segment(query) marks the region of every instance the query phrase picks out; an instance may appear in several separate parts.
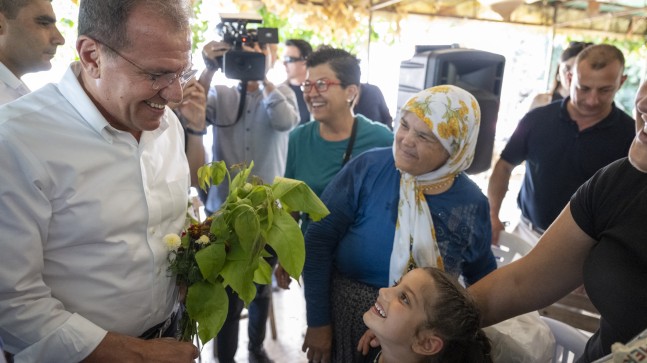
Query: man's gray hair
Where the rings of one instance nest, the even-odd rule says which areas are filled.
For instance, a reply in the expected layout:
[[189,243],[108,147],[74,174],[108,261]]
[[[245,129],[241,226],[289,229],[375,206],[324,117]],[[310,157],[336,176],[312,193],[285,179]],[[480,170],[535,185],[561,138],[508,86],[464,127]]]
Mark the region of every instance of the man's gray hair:
[[191,6],[189,1],[183,0],[80,0],[78,23],[78,36],[84,35],[106,44],[117,51],[130,45],[127,32],[127,21],[134,8],[142,6],[152,10],[160,19],[164,19],[174,26],[176,31],[186,31],[190,29],[189,20],[191,13]]

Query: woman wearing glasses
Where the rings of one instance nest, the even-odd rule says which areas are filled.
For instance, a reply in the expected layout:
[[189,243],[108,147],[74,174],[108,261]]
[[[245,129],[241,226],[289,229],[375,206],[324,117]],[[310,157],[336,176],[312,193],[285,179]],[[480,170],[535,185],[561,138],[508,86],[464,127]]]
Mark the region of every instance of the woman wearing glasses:
[[[323,48],[311,53],[306,62],[307,76],[301,86],[306,104],[314,121],[300,126],[290,134],[285,176],[304,181],[319,197],[326,186],[348,160],[371,148],[392,145],[393,133],[383,125],[372,121],[361,115],[354,115],[352,110],[359,90],[361,72],[358,59],[343,49]],[[305,217],[301,228],[305,232],[308,222]]]
[[395,126],[395,140],[392,147],[369,151],[352,160],[329,184],[321,198],[330,211],[330,216],[310,225],[305,236],[306,246],[306,261],[303,272],[308,326],[303,348],[313,362],[361,362],[362,358],[356,350],[357,344],[365,329],[361,316],[374,304],[379,288],[390,286],[409,270],[417,267],[436,266],[455,276],[462,275],[467,284],[472,284],[496,268],[496,263],[490,248],[491,232],[488,201],[476,184],[463,173],[473,161],[480,120],[480,110],[476,100],[471,94],[455,86],[436,86],[420,92],[410,99],[401,110]]

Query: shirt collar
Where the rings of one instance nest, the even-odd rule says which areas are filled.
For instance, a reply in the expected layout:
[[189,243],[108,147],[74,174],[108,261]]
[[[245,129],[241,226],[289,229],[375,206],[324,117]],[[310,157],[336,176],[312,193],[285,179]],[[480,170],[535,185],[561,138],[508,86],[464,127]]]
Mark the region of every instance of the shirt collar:
[[30,91],[26,84],[17,77],[0,61],[0,80],[6,84],[11,88],[15,90],[22,95],[29,93]]
[[[612,102],[611,110],[607,116],[592,126],[585,129],[584,131],[592,129],[611,127],[620,118],[619,114],[620,110],[615,106],[615,102]],[[570,101],[570,95],[561,100],[560,110],[561,114],[561,119],[566,122],[575,122],[571,117],[569,113],[567,106]]]
[[[112,143],[117,135],[123,131],[118,130],[111,126],[87,94],[78,80],[82,67],[79,61],[70,64],[68,69],[61,80],[57,85],[62,94],[90,126],[108,142]],[[166,111],[160,122],[160,127],[152,131],[144,131],[142,135],[142,140],[145,135],[150,133],[152,138],[156,138],[164,132],[169,127],[168,116],[170,109],[167,107]]]

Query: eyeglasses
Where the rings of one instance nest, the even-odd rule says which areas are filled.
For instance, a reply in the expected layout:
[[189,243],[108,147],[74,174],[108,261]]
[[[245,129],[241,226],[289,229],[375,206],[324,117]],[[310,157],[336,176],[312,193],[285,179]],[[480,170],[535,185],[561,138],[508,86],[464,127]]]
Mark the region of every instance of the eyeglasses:
[[197,73],[197,69],[190,69],[179,74],[173,73],[152,73],[146,70],[111,47],[104,43],[100,42],[102,44],[113,52],[120,57],[125,60],[138,69],[143,73],[147,75],[152,82],[152,90],[158,90],[167,87],[173,83],[178,78],[181,86],[184,87],[193,76]]
[[283,63],[293,63],[303,61],[307,60],[303,57],[298,57],[284,56],[283,59]]
[[311,82],[307,80],[301,84],[301,90],[306,94],[310,92],[314,84],[315,89],[319,92],[319,93],[327,91],[330,85],[340,85],[343,83],[324,79],[320,79],[314,82]]

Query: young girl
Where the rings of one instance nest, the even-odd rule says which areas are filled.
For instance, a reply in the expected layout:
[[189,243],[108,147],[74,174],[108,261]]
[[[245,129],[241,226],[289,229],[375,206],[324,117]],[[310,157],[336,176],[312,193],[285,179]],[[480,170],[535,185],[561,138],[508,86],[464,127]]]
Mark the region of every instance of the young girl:
[[376,303],[364,314],[363,319],[369,330],[362,338],[358,347],[365,355],[368,350],[369,342],[376,337],[381,346],[381,350],[367,357],[366,362],[384,363],[433,362],[451,363],[455,362],[476,363],[484,362],[491,363],[490,350],[490,342],[480,328],[480,315],[478,309],[464,289],[450,276],[438,269],[429,267],[415,269],[404,275],[399,283],[392,287],[380,289]]

